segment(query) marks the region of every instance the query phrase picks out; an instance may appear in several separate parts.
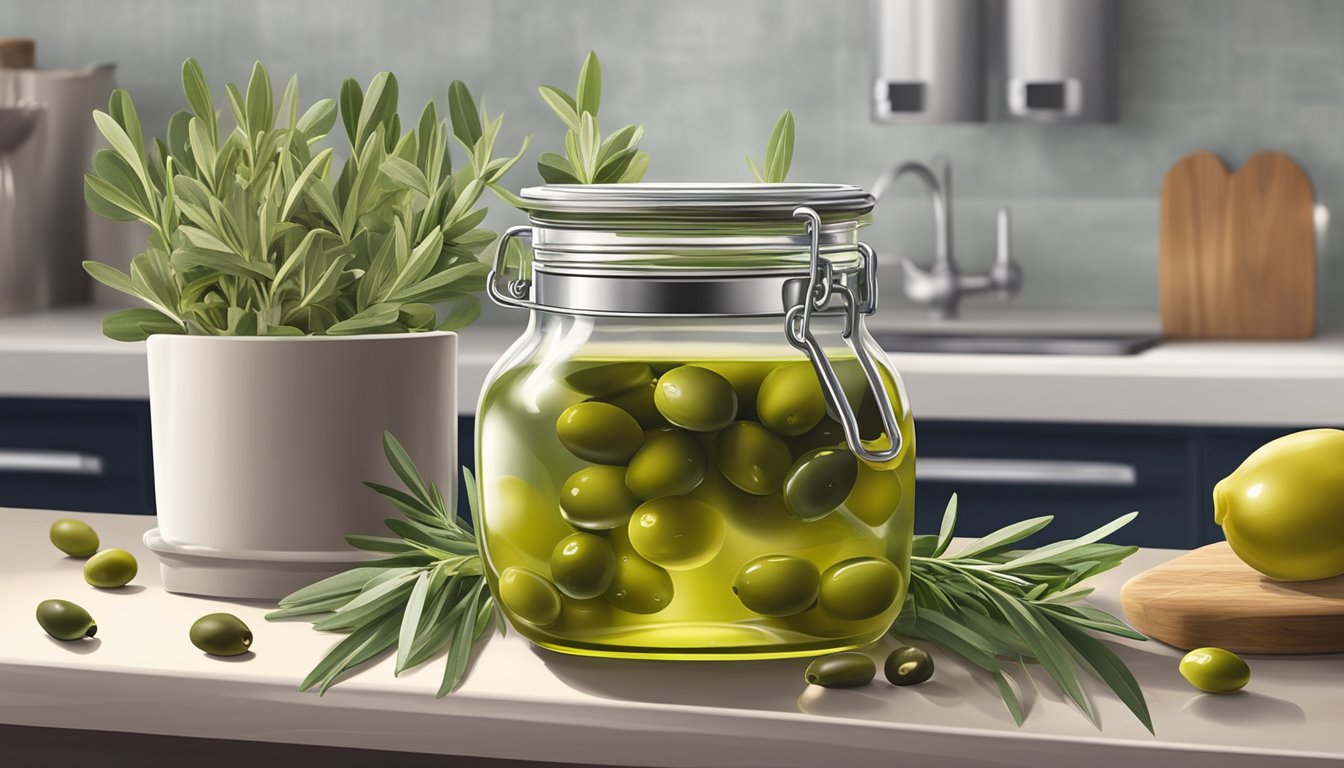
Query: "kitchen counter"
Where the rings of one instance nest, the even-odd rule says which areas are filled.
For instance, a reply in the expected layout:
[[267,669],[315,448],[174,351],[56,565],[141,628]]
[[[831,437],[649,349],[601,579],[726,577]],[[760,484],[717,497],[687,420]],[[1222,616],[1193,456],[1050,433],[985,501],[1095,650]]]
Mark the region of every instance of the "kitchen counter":
[[[1165,424],[1219,426],[1344,425],[1344,331],[1332,331],[1303,342],[1168,342],[1134,356],[892,354],[914,402],[917,417],[949,420]],[[148,397],[143,344],[115,343],[100,336],[101,307],[82,307],[32,315],[0,318],[0,397],[140,399]],[[463,414],[474,413],[479,390],[491,365],[518,335],[518,328],[480,325],[462,332],[458,407]],[[1013,321],[965,321],[959,328],[970,331],[990,328],[1004,333],[1016,327],[1053,328],[1056,332],[1090,330],[1156,330],[1154,321],[1053,315]],[[906,330],[933,327],[901,315],[884,315],[873,326],[897,325]]]
[[[65,558],[46,543],[46,530],[59,512],[0,510],[5,527],[0,560],[0,724],[43,727],[608,765],[862,766],[1077,766],[1310,766],[1344,762],[1338,712],[1344,707],[1344,656],[1252,657],[1253,679],[1247,690],[1229,696],[1200,695],[1177,676],[1178,651],[1157,644],[1124,642],[1118,649],[1146,691],[1157,733],[1150,736],[1113,696],[1093,689],[1103,728],[1099,730],[1038,680],[1035,694],[1025,685],[1029,711],[1025,727],[1015,728],[991,682],[952,659],[936,654],[937,675],[923,686],[899,689],[880,681],[859,690],[824,690],[801,683],[805,660],[761,662],[638,662],[570,657],[535,649],[514,633],[488,638],[459,692],[435,701],[441,660],[395,678],[387,658],[321,696],[296,691],[298,682],[336,640],[300,621],[266,622],[265,607],[166,594],[160,587],[155,560],[139,541],[152,518],[83,514],[100,531],[104,546],[121,546],[135,553],[143,566],[134,584],[121,590],[98,591],[82,583],[79,561]],[[254,654],[230,661],[207,657],[188,644],[187,629],[199,615],[222,610],[236,613],[255,631]],[[31,616],[36,603],[53,596],[73,600],[89,609],[100,625],[97,639],[66,644],[44,636]],[[1096,581],[1098,606],[1114,611],[1123,580],[1178,553],[1147,549]]]

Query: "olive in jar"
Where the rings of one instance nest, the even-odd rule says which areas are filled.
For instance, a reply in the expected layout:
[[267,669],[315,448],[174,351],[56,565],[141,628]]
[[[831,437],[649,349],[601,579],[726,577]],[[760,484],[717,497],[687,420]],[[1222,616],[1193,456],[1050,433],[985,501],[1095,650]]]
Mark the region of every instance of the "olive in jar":
[[699,441],[689,433],[674,427],[647,432],[643,445],[631,460],[625,475],[625,485],[640,499],[647,500],[663,496],[688,494],[704,481],[706,468],[705,452]]
[[898,567],[885,558],[859,557],[842,561],[830,567],[822,574],[818,600],[819,607],[826,615],[843,620],[866,620],[880,615],[891,607],[902,588],[904,579]]
[[632,457],[642,444],[644,435],[639,423],[627,412],[609,403],[590,401],[573,405],[563,411],[557,421],[556,434],[562,444],[577,457],[596,464],[623,465]]
[[544,576],[528,568],[517,566],[509,566],[499,575],[498,596],[503,606],[522,621],[537,627],[547,627],[554,623],[559,617],[562,606],[561,597],[558,591]]
[[624,525],[641,501],[626,486],[626,471],[623,467],[599,465],[582,469],[570,476],[562,488],[559,502],[561,514],[565,521],[578,528],[589,530],[606,530]]
[[887,522],[899,507],[903,493],[903,487],[897,471],[877,469],[865,462],[859,462],[857,466],[858,471],[855,484],[841,507],[869,526],[877,527]]
[[784,500],[787,511],[793,516],[803,520],[816,520],[829,514],[842,505],[853,489],[858,478],[858,460],[845,448],[820,448],[804,454],[790,470],[784,482]]
[[555,586],[564,594],[575,599],[589,599],[602,595],[610,586],[614,576],[616,563],[611,545],[603,538],[595,534],[580,532],[566,537],[556,546],[550,561],[551,571]]
[[674,596],[674,587],[670,574],[664,569],[644,559],[634,550],[624,529],[617,529],[610,532],[611,544],[616,558],[615,571],[612,582],[605,594],[606,600],[620,610],[638,614],[655,614],[668,607]]
[[725,524],[719,512],[707,504],[689,497],[675,496],[655,499],[644,503],[631,516],[628,531],[630,543],[638,554],[652,563],[671,570],[687,570],[697,568],[712,560],[721,547],[725,536]]
[[734,579],[732,590],[746,608],[757,614],[772,617],[792,616],[807,610],[816,602],[820,585],[820,573],[813,563],[802,558],[785,555],[772,555],[754,559],[743,566]]
[[820,384],[814,371],[809,363],[794,363],[780,366],[768,374],[761,384],[757,399],[757,413],[762,424],[781,436],[795,436],[804,434],[817,425],[826,414],[826,406]]
[[792,456],[785,442],[769,430],[754,422],[738,421],[721,431],[716,440],[715,451],[718,468],[732,484],[744,492],[756,495],[768,495],[781,488],[792,464]]
[[621,362],[588,366],[572,372],[564,377],[565,384],[579,393],[592,397],[604,397],[628,390],[650,381],[653,376],[652,370],[646,363],[632,362]]
[[655,403],[660,413],[672,424],[695,432],[710,432],[720,430],[732,423],[737,413],[737,396],[730,382],[722,376],[707,369],[691,365],[683,365],[668,371],[659,378],[655,392]]

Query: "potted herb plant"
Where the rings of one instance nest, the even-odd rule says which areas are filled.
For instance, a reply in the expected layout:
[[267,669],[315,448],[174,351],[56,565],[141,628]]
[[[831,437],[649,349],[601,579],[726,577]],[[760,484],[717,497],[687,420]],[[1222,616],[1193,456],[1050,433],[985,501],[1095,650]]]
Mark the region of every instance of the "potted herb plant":
[[[377,532],[386,514],[359,484],[363,479],[393,480],[379,447],[384,430],[393,430],[451,496],[456,472],[456,333],[480,314],[477,297],[489,268],[477,258],[496,236],[482,227],[484,190],[505,194],[499,180],[523,156],[491,157],[503,118],[489,118],[460,81],[449,88],[450,124],[429,103],[409,132],[400,130],[397,81],[389,72],[376,75],[365,88],[347,79],[338,95],[301,110],[296,79],[290,80],[277,104],[267,70],[258,62],[244,91],[231,84],[226,89],[233,129],[221,127],[212,93],[197,61],[187,60],[181,73],[188,109],[168,121],[167,136],[148,151],[134,105],[125,90],[113,92],[107,113],[94,112],[96,124],[112,148],[98,151],[86,183],[86,201],[101,216],[147,224],[148,247],[131,261],[129,274],[99,263],[84,263],[93,278],[143,301],[146,307],[115,311],[104,319],[104,333],[115,340],[147,341],[158,525],[145,539],[161,560],[164,584],[171,591],[243,598],[275,598],[362,559],[345,546],[345,534]],[[326,137],[339,120],[344,133],[344,163]],[[448,147],[455,139],[466,160],[454,171]]]

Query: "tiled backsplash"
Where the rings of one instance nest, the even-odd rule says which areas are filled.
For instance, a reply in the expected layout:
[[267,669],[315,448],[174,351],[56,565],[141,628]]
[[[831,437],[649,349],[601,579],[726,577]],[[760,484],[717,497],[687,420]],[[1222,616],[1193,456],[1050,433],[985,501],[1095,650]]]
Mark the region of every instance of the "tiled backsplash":
[[[149,127],[161,126],[181,101],[177,75],[182,58],[199,57],[220,93],[225,79],[245,81],[251,59],[263,58],[277,79],[297,71],[307,95],[334,93],[341,77],[391,69],[399,75],[404,109],[445,94],[451,78],[465,79],[494,109],[507,111],[504,146],[532,132],[535,152],[557,149],[561,132],[534,90],[543,81],[570,87],[585,50],[598,49],[605,67],[604,124],[642,120],[653,180],[750,180],[743,155],[759,155],[775,116],[787,107],[798,117],[798,144],[791,179],[869,184],[885,166],[944,152],[954,161],[955,244],[963,266],[980,269],[993,257],[993,210],[1007,204],[1014,210],[1015,248],[1027,274],[1012,311],[1097,310],[1156,313],[1158,194],[1165,170],[1189,150],[1210,149],[1236,165],[1260,148],[1286,150],[1308,170],[1321,200],[1344,221],[1344,1],[1321,0],[1120,0],[1121,120],[1115,125],[876,125],[869,121],[870,23],[867,0],[552,0],[258,0],[217,3],[175,0],[2,0],[0,34],[34,36],[45,67],[116,60],[121,84],[131,89]],[[926,205],[916,184],[902,185],[897,198],[881,203],[870,239],[882,252],[927,257],[933,239]],[[1321,260],[1322,305],[1327,323],[1344,325],[1344,236],[1335,236]],[[887,261],[885,300],[901,303],[897,270]],[[530,166],[511,178],[514,186],[538,181]],[[496,203],[492,221],[501,224],[514,215]],[[992,305],[995,299],[977,298],[971,306]]]

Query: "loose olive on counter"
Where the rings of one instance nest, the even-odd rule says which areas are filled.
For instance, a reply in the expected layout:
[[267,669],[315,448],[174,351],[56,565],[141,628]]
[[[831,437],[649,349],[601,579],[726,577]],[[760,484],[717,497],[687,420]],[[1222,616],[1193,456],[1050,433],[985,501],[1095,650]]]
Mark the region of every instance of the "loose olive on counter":
[[593,466],[581,470],[571,475],[562,488],[559,502],[561,514],[565,521],[578,528],[589,530],[605,530],[625,525],[640,501],[626,486],[626,469],[616,466]]
[[606,600],[618,609],[635,614],[654,614],[668,607],[674,597],[674,587],[670,574],[664,569],[644,559],[632,548],[625,530],[617,529],[611,532],[611,544],[616,557],[615,573],[611,584],[605,594]]
[[880,615],[891,607],[903,585],[903,577],[899,567],[884,558],[861,557],[846,560],[831,566],[822,574],[818,600],[819,607],[827,616],[847,620],[865,620]]
[[36,609],[36,619],[43,630],[53,638],[64,641],[71,641],[96,636],[98,626],[86,609],[69,601],[57,599],[50,599],[40,602]]
[[552,624],[559,618],[562,605],[560,593],[544,576],[528,568],[512,566],[507,568],[499,575],[498,596],[503,606],[518,618],[526,623],[543,628]]
[[590,599],[604,594],[610,586],[615,575],[616,561],[611,545],[603,538],[595,534],[579,532],[563,539],[556,547],[550,561],[551,571],[555,586],[564,594],[575,599]]
[[712,560],[721,547],[725,536],[725,523],[718,511],[704,503],[688,497],[663,497],[646,502],[636,509],[630,519],[628,534],[631,545],[640,556],[661,567],[673,570],[685,570],[697,568]]
[[704,480],[707,463],[704,450],[699,441],[688,432],[674,428],[647,431],[643,445],[631,460],[625,474],[625,485],[640,499],[647,500],[663,496],[688,494]]
[[1249,683],[1251,672],[1248,664],[1242,658],[1231,652],[1217,647],[1205,647],[1193,650],[1186,654],[1179,665],[1179,672],[1192,685],[1202,691],[1210,693],[1230,693],[1241,689]]
[[796,436],[807,432],[819,423],[827,411],[821,387],[815,372],[809,363],[794,363],[777,367],[766,376],[761,385],[757,399],[757,415],[762,424],[781,436]]
[[82,521],[73,519],[62,519],[54,522],[50,528],[49,535],[50,540],[59,550],[72,557],[81,558],[90,556],[97,552],[100,542],[98,534],[90,525]]
[[805,678],[809,684],[830,688],[841,688],[860,687],[871,683],[876,674],[876,666],[873,660],[865,654],[856,652],[841,652],[820,657],[812,661],[806,669]]
[[604,397],[625,391],[650,381],[653,377],[652,369],[646,363],[634,362],[620,362],[586,367],[568,374],[564,378],[565,384],[579,393],[592,397]]
[[194,622],[189,631],[189,639],[194,646],[205,653],[216,656],[227,657],[242,655],[250,650],[253,640],[252,631],[240,618],[228,613],[212,613],[201,617]]
[[781,488],[792,464],[792,456],[785,442],[771,431],[754,422],[738,421],[721,431],[716,439],[715,452],[718,467],[725,477],[735,486],[745,492],[755,495],[767,495]]
[[575,404],[562,412],[556,424],[556,433],[561,443],[574,455],[584,460],[598,464],[623,465],[634,455],[643,442],[643,431],[634,417],[614,405],[601,402],[591,401]]
[[138,574],[138,563],[132,554],[123,549],[111,548],[97,553],[86,562],[83,572],[86,582],[92,586],[100,588],[117,588],[125,586]]
[[799,459],[790,470],[784,482],[784,500],[786,509],[793,516],[803,520],[815,520],[829,514],[843,504],[854,488],[858,475],[858,460],[845,448],[821,448],[809,452]]
[[801,558],[784,555],[771,555],[752,560],[739,571],[734,580],[732,590],[746,608],[760,615],[772,617],[783,617],[795,615],[809,609],[817,600],[820,584],[820,574],[814,563]]
[[659,378],[655,392],[655,403],[660,413],[672,424],[696,432],[708,432],[722,429],[732,423],[737,413],[737,396],[732,386],[723,376],[698,366],[684,365],[668,371]]
[[869,526],[879,526],[887,522],[899,507],[902,499],[903,488],[897,471],[876,469],[865,462],[858,462],[858,471],[856,481],[851,491],[841,507]]
[[889,682],[898,686],[916,685],[925,682],[931,678],[934,672],[934,664],[929,654],[922,649],[911,646],[902,646],[892,651],[884,663],[884,673]]

